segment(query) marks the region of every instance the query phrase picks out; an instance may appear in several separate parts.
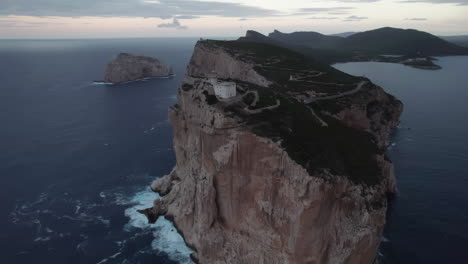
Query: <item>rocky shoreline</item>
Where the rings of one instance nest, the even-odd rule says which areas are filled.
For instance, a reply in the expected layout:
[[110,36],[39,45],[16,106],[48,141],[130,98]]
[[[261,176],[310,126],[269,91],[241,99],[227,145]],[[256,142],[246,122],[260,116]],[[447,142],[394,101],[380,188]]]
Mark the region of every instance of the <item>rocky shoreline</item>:
[[395,63],[400,64],[411,67],[419,69],[430,70],[438,70],[443,68],[433,62],[437,59],[430,57],[406,56],[386,56],[382,55],[380,56],[371,57],[363,56],[357,56],[346,62],[374,62]]

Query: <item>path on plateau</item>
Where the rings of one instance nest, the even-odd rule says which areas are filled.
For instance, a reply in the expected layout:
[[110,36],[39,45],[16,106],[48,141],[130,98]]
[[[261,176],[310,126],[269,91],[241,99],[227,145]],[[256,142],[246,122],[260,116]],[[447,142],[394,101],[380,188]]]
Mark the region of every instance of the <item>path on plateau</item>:
[[367,81],[362,81],[355,86],[357,87],[352,90],[348,91],[335,95],[326,96],[320,97],[310,98],[306,101],[305,102],[306,104],[311,103],[315,101],[328,100],[336,99],[341,97],[350,95],[354,94],[358,92],[362,89],[364,85],[368,83]]

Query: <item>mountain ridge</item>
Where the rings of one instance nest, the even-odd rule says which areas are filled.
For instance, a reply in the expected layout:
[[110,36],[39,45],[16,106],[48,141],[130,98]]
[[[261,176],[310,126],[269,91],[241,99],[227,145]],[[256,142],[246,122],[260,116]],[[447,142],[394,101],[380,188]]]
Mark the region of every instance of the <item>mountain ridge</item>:
[[[314,58],[324,63],[332,64],[337,62],[356,61],[370,61],[393,62],[400,63],[411,66],[428,69],[438,69],[439,67],[433,63],[433,56],[464,55],[468,55],[468,49],[449,42],[429,33],[412,29],[404,29],[386,27],[377,29],[353,34],[347,37],[331,36],[315,32],[308,31],[285,33],[275,30],[267,36],[251,30],[249,36],[239,38],[239,40],[257,42],[261,38],[261,43],[268,43],[285,47],[302,53],[307,56]],[[390,59],[380,56],[383,55],[401,55],[401,60]],[[412,64],[417,59],[418,63]]]

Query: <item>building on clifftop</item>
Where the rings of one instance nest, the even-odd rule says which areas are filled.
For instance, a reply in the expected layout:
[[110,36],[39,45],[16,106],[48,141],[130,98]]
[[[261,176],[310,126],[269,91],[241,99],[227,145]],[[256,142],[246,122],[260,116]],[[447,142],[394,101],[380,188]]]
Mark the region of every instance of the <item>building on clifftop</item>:
[[212,78],[210,81],[213,86],[215,95],[220,99],[228,99],[236,96],[236,83],[234,82],[218,81],[216,78]]

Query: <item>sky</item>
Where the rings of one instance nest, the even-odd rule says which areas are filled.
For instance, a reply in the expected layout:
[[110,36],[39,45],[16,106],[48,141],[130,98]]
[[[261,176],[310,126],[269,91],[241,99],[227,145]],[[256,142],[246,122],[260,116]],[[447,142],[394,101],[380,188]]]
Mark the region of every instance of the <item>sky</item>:
[[468,35],[468,0],[341,0],[331,1],[309,0],[289,0],[285,1],[269,0],[0,0],[0,38],[6,39],[79,38],[122,38],[145,37],[237,37],[243,35],[250,29],[266,34],[276,29],[283,32],[304,31],[315,31],[327,34],[362,31],[388,26],[403,28],[412,28],[429,32],[438,35]]

